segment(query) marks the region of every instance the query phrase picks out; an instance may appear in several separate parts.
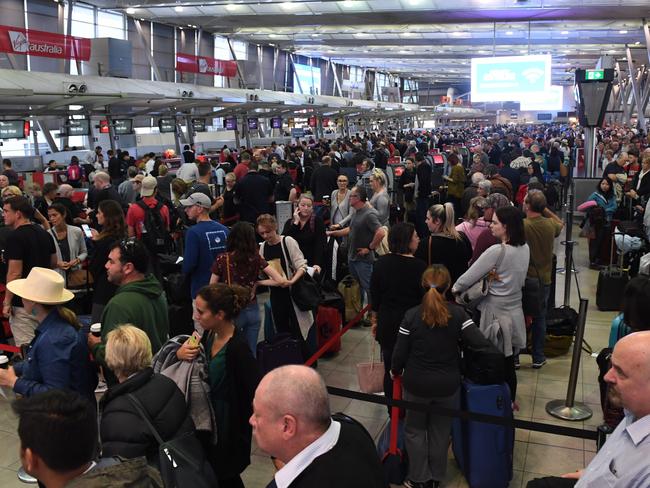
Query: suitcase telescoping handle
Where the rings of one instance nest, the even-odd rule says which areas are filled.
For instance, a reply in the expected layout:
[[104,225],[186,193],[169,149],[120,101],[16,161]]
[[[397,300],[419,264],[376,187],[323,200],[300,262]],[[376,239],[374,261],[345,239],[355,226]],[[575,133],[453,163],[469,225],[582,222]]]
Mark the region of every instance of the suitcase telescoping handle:
[[[399,416],[399,407],[393,406],[391,409],[391,414],[390,437],[388,454],[398,454],[398,438]],[[402,376],[395,376],[393,379],[393,400],[402,400]]]
[[610,248],[610,262],[608,268],[609,274],[613,276],[622,276],[627,270],[623,268],[624,258],[625,254],[621,248],[618,259],[615,265],[614,262],[614,249],[616,245],[616,235],[621,235],[623,239],[622,244],[624,247],[626,234],[623,232],[616,232],[616,226],[614,226],[614,231],[612,232]]

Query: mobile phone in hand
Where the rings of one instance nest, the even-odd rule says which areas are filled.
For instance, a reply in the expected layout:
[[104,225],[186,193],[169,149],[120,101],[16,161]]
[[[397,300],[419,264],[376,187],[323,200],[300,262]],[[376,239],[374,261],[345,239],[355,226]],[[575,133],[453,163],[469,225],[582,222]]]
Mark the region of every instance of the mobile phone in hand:
[[92,233],[90,228],[89,225],[85,224],[82,224],[82,229],[86,237],[91,238],[92,238]]

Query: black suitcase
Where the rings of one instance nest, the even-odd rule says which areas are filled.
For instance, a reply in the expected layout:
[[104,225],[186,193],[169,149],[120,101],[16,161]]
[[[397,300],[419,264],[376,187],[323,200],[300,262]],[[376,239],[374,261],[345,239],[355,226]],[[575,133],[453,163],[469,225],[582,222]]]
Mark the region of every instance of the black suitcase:
[[625,288],[630,279],[627,271],[616,266],[612,267],[611,266],[599,272],[596,296],[596,303],[599,310],[604,311],[620,311]]
[[622,263],[624,256],[623,252],[619,253],[618,264],[615,263],[614,254],[615,239],[613,234],[610,252],[611,260],[611,265],[599,272],[596,295],[596,300],[597,308],[602,311],[620,311],[625,288],[630,279],[628,271],[622,267]]
[[260,371],[263,375],[275,368],[285,365],[292,364],[303,364],[304,360],[300,343],[297,339],[292,338],[290,334],[286,333],[279,333],[271,340],[265,340],[257,344],[257,359]]

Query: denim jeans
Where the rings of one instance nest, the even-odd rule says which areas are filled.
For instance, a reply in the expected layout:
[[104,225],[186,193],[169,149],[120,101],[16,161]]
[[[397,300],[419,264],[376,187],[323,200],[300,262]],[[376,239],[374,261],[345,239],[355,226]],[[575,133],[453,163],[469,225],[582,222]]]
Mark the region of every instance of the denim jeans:
[[547,307],[551,285],[543,285],[541,292],[542,296],[541,311],[540,316],[533,317],[531,326],[532,336],[532,357],[533,363],[539,363],[545,360],[543,349],[544,348],[546,331],[546,321]]
[[373,268],[373,261],[349,260],[349,269],[351,274],[359,283],[362,295],[362,302],[364,306],[368,303],[369,299],[370,282]]
[[236,318],[235,323],[239,330],[245,334],[245,337],[248,344],[254,357],[256,356],[256,351],[260,326],[260,315],[257,301],[254,301],[241,311],[238,317]]

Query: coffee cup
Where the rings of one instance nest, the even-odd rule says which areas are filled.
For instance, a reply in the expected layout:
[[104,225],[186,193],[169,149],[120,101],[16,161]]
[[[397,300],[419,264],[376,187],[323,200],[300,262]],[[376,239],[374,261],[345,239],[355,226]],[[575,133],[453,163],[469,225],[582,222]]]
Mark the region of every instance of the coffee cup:
[[9,360],[7,356],[5,355],[0,355],[0,369],[8,369],[9,364]]
[[90,332],[93,336],[97,337],[101,337],[101,327],[102,327],[101,323],[95,323],[90,326]]

